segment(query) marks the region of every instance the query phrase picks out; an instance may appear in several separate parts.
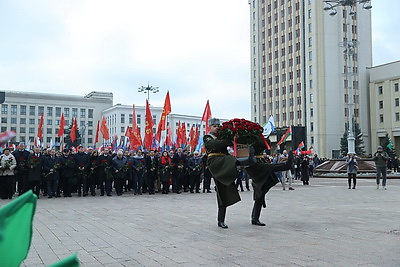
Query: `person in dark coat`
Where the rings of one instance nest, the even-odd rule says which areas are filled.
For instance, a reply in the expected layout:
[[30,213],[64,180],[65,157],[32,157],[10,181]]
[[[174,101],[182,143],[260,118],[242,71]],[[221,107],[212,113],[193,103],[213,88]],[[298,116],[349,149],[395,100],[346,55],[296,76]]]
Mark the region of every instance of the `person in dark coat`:
[[149,192],[149,194],[153,194],[155,193],[154,184],[158,177],[158,172],[159,162],[156,156],[155,157],[155,152],[154,150],[150,150],[145,160],[146,172],[147,184]]
[[203,163],[202,158],[198,155],[200,155],[198,151],[193,152],[193,157],[189,158],[188,163],[188,168],[190,180],[189,187],[191,193],[194,193],[194,189],[196,193],[200,193],[200,183],[201,175],[203,171]]
[[133,187],[135,196],[137,194],[142,195],[142,188],[143,180],[145,169],[145,159],[143,156],[143,152],[139,149],[136,154],[132,159],[133,165]]
[[30,154],[24,147],[24,143],[20,143],[17,150],[16,150],[12,153],[14,156],[16,160],[17,164],[17,166],[15,170],[15,177],[17,185],[17,189],[18,195],[20,195],[24,193],[24,184],[28,184],[28,179],[29,169],[27,165],[28,158]]
[[105,192],[108,196],[112,196],[112,187],[113,177],[111,169],[111,162],[112,158],[107,148],[105,148],[102,152],[99,158],[100,165],[98,169],[99,176],[100,190],[100,196],[104,196]]
[[78,196],[82,196],[82,186],[83,188],[83,196],[87,196],[88,194],[88,185],[87,181],[89,168],[90,166],[90,162],[89,155],[85,153],[84,152],[84,147],[80,145],[79,147],[78,145],[78,152],[74,155],[76,170],[75,176],[76,175],[78,179]]
[[304,156],[301,160],[300,162],[301,178],[303,185],[309,185],[309,177],[310,179],[309,172],[309,160],[308,156]]
[[351,180],[353,180],[353,185],[352,189],[355,189],[356,187],[356,177],[358,169],[358,164],[354,154],[353,153],[349,153],[347,159],[346,159],[348,178],[348,189],[351,189]]
[[[172,159],[173,165],[173,169],[172,186],[173,192],[177,193],[181,193],[182,185],[183,187],[182,180],[183,182],[185,178],[185,174],[187,167],[187,159],[184,153],[183,152],[182,148],[178,148]],[[186,189],[187,192],[187,188],[183,188]]]
[[60,163],[60,159],[55,156],[55,149],[50,149],[48,157],[44,158],[43,168],[45,175],[47,187],[47,190],[48,198],[56,197],[58,195],[56,194],[59,180]]
[[160,159],[159,164],[160,180],[162,184],[162,194],[168,194],[169,190],[169,182],[172,172],[172,160],[169,155],[167,151],[164,151]]
[[257,159],[257,163],[252,166],[245,168],[245,172],[252,178],[253,195],[254,203],[251,216],[251,224],[259,226],[264,226],[267,224],[260,222],[259,218],[263,207],[266,208],[265,196],[272,187],[276,185],[279,181],[275,173],[283,171],[290,170],[293,162],[293,154],[291,153],[289,154],[288,159],[285,163],[268,163],[263,155],[263,153],[266,148],[264,141],[260,139],[257,143],[253,144],[255,154]]
[[92,196],[96,196],[96,186],[98,185],[99,177],[99,168],[100,166],[99,153],[97,150],[93,150],[90,155],[90,169],[88,177],[88,184],[89,190]]
[[28,160],[29,173],[28,176],[28,183],[26,188],[24,191],[32,190],[34,194],[36,194],[39,199],[40,193],[41,179],[42,173],[42,169],[43,165],[44,157],[40,152],[40,148],[39,147],[35,147],[33,153],[29,155]]
[[58,194],[60,194],[60,191],[63,191],[63,196],[66,197],[72,197],[71,193],[73,184],[75,165],[75,160],[73,154],[72,156],[69,149],[63,149],[63,154],[60,158],[61,168],[60,173],[60,177],[59,190]]
[[123,155],[123,151],[121,150],[117,152],[117,156],[114,157],[111,162],[111,165],[114,176],[115,188],[117,195],[117,196],[121,196],[123,193],[123,187],[125,183],[128,170],[128,162],[127,158]]

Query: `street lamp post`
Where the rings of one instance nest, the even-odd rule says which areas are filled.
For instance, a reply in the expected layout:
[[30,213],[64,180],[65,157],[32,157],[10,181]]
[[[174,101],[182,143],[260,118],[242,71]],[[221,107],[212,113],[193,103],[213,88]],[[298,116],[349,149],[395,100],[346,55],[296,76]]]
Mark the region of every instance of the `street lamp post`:
[[151,86],[148,83],[148,86],[142,86],[138,88],[138,92],[142,92],[147,93],[147,100],[151,99],[150,98],[149,96],[151,91],[153,93],[158,93],[159,91],[159,87],[155,87]]
[[347,105],[348,107],[348,135],[347,139],[348,143],[348,153],[355,153],[354,121],[354,101],[355,91],[353,87],[353,76],[357,74],[357,63],[356,56],[357,58],[356,49],[358,42],[351,37],[351,19],[356,13],[356,4],[363,4],[362,8],[368,10],[372,9],[371,0],[326,0],[324,8],[325,11],[329,11],[329,15],[334,17],[337,13],[337,7],[350,8],[348,14],[350,18],[349,20],[347,15],[346,18],[346,29],[344,41],[339,43],[340,46],[344,48],[345,62],[344,71],[345,71],[344,75],[346,80],[344,84],[348,97]]

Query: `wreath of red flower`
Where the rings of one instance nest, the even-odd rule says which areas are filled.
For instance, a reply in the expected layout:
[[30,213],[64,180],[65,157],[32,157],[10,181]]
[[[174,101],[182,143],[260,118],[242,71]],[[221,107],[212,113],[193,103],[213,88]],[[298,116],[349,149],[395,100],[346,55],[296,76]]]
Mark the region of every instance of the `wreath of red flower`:
[[258,142],[263,131],[263,127],[257,123],[256,123],[243,119],[236,118],[229,121],[222,123],[222,127],[220,127],[217,133],[218,138],[221,139],[234,140],[235,137],[238,144],[247,144],[249,145]]

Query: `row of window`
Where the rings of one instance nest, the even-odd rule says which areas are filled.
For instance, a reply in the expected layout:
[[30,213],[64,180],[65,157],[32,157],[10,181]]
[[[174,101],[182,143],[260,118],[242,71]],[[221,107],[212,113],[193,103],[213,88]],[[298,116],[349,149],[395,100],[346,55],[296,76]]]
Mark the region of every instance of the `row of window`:
[[[18,134],[23,134],[27,133],[27,128],[25,127],[19,127],[18,131],[17,131],[17,127],[11,127],[10,130],[14,131],[20,133]],[[56,134],[58,133],[58,129],[46,128],[46,133],[49,134]],[[37,132],[37,128],[29,127],[28,129],[28,133],[30,134],[34,134]],[[87,130],[87,135],[93,135],[93,131],[94,130],[91,129]],[[2,126],[1,128],[1,132],[3,132],[7,131],[7,127]]]
[[[89,127],[93,127],[93,121],[80,121],[78,125],[82,127],[85,126],[87,122],[87,125]],[[30,118],[29,120],[28,118],[29,125],[33,125],[38,124],[40,123],[40,119],[34,119]],[[19,124],[22,125],[28,124],[27,123],[27,119],[25,118],[20,118],[19,120]],[[17,124],[17,118],[15,117],[11,117],[10,119],[10,123],[13,124]],[[44,125],[53,125],[53,119],[47,119],[45,123],[47,123]],[[1,123],[6,123],[8,122],[8,118],[6,117],[1,117]],[[59,121],[58,119],[54,121],[55,124],[54,125],[59,126],[60,124],[60,119]],[[66,126],[70,124],[70,120],[66,119],[65,122]],[[72,119],[71,122],[72,124]]]
[[[43,106],[29,106],[29,113],[26,105],[19,105],[19,115],[39,116],[44,113],[45,107]],[[46,107],[46,116],[53,116],[54,113],[56,117],[61,117],[62,111],[61,107],[52,108],[54,107]],[[80,108],[80,118],[93,118],[93,109]],[[64,108],[63,111],[65,117],[70,117],[70,113],[74,117],[78,117],[78,108]],[[18,115],[18,105],[10,104],[10,115]],[[8,104],[1,104],[1,114],[8,114],[9,106]],[[72,111],[72,113],[69,112]]]
[[[31,146],[33,144],[33,140],[36,138],[33,136],[29,136],[28,140],[25,136],[19,136],[19,142],[25,142],[23,143],[31,142]],[[56,136],[54,140],[52,137],[47,137],[45,141],[45,143],[50,144],[51,142],[60,143],[60,139],[57,137]],[[92,145],[93,143],[93,138],[87,138],[87,141],[89,145]],[[81,143],[84,144],[85,144],[85,138],[83,137],[81,137]],[[16,142],[16,138],[14,136],[14,138],[9,141],[13,142]],[[64,140],[64,144],[66,142],[65,138]]]
[[[394,91],[397,92],[399,91],[399,83],[394,83]],[[383,94],[383,86],[378,86],[378,94],[381,95]]]

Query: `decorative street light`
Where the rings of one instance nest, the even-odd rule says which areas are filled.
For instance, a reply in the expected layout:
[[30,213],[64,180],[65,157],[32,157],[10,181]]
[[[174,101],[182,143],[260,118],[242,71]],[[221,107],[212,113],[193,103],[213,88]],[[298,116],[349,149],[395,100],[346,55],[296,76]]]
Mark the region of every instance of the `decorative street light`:
[[[345,85],[348,96],[348,135],[347,139],[348,143],[348,153],[352,153],[355,154],[355,146],[354,127],[353,123],[354,119],[354,96],[355,94],[353,90],[351,90],[353,86],[353,82],[352,77],[357,75],[357,57],[356,48],[359,42],[355,39],[351,39],[351,27],[350,22],[346,17],[346,28],[345,37],[343,38],[343,42],[340,42],[339,45],[344,48],[344,54],[345,64],[344,68],[345,72]],[[335,16],[337,13],[337,7],[350,8],[349,14],[351,19],[356,13],[356,4],[363,4],[362,8],[368,10],[372,9],[371,0],[327,0],[323,2],[325,3],[324,10],[329,12],[329,16]]]
[[149,83],[148,86],[142,86],[138,88],[138,92],[142,92],[147,93],[147,100],[151,99],[150,98],[149,96],[151,91],[153,93],[158,93],[159,91],[158,87],[149,86]]

